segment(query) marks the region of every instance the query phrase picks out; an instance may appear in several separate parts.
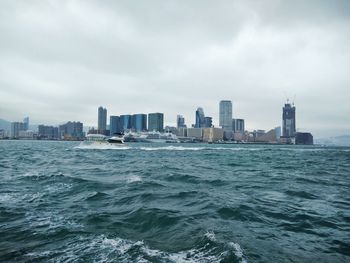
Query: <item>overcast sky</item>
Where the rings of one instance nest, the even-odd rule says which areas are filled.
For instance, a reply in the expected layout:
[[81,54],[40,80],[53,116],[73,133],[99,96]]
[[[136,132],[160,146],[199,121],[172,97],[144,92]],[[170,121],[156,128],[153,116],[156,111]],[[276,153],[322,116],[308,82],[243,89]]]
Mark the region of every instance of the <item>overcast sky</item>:
[[187,125],[194,123],[195,109],[200,106],[204,108],[205,115],[213,117],[214,124],[218,124],[219,100],[233,100],[233,117],[244,118],[248,129],[268,129],[281,125],[282,106],[288,97],[296,102],[297,130],[311,132],[317,137],[345,134],[350,134],[350,1],[323,0],[219,1],[86,1],[27,1],[1,0],[0,5],[0,118],[17,121],[28,115],[33,123],[57,124],[71,120],[81,121],[88,126],[97,126],[97,108],[101,105],[107,108],[108,115],[157,112],[164,112],[166,124],[176,124],[176,114],[184,115]]

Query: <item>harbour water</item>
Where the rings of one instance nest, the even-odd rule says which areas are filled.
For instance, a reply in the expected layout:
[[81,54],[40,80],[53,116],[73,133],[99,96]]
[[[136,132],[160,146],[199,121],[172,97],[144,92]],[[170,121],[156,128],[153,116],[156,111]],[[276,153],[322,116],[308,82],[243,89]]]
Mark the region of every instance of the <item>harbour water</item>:
[[263,145],[153,144],[129,144],[124,146],[95,148],[79,146],[79,142],[28,141],[0,141],[0,262],[350,262],[350,148],[335,147]]

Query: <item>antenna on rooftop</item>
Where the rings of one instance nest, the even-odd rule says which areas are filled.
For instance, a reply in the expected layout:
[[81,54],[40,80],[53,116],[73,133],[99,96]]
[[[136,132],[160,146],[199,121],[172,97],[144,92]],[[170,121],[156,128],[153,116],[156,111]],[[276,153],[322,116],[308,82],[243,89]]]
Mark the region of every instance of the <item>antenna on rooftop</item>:
[[293,107],[294,105],[296,94],[294,94],[292,104]]

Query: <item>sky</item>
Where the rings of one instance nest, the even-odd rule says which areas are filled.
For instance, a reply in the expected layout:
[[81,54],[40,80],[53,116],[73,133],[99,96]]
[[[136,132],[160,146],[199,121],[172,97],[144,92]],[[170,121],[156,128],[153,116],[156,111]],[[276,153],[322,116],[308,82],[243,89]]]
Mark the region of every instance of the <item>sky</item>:
[[213,117],[214,126],[219,124],[219,100],[229,100],[233,101],[233,117],[245,119],[246,129],[271,129],[282,124],[282,107],[288,98],[295,103],[297,131],[309,131],[316,137],[333,136],[350,133],[350,0],[322,1],[304,0],[180,1],[165,0],[153,1],[102,1],[80,0],[62,1],[1,0],[0,5],[0,118],[12,121],[20,121],[26,116],[30,117],[31,123],[56,125],[69,121],[81,121],[86,126],[97,126],[97,107],[106,106],[109,115],[160,112],[164,113],[166,125],[175,125],[177,113],[183,115],[188,126],[194,124],[196,107],[203,107],[205,115]]

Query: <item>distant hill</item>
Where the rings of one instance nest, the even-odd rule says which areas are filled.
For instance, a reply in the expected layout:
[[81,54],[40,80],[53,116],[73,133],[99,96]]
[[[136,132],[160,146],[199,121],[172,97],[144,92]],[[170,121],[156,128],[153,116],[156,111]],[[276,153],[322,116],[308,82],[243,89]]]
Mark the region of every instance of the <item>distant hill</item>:
[[0,119],[0,129],[3,129],[7,131],[10,131],[11,127],[11,122],[8,121],[3,119]]
[[315,140],[315,143],[318,144],[328,145],[341,146],[350,146],[350,135],[342,135],[340,136],[333,137],[327,138],[323,138]]

